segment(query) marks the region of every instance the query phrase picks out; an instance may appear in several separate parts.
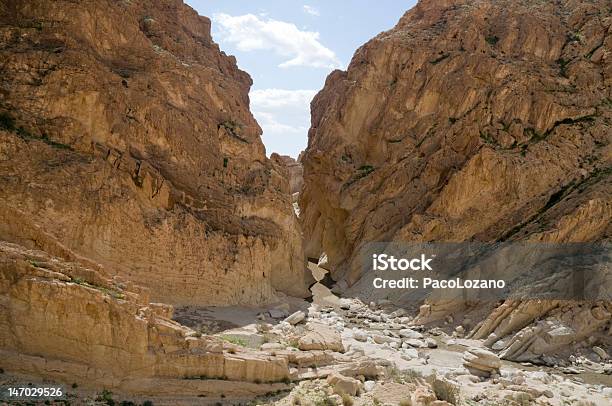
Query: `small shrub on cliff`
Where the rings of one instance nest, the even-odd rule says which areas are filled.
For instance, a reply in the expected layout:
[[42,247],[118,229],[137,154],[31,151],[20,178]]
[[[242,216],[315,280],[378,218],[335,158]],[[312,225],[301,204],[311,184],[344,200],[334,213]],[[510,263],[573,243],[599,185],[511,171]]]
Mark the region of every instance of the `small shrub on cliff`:
[[496,45],[499,40],[500,39],[496,36],[489,36],[485,38],[486,42],[491,45]]
[[343,394],[342,395],[342,402],[343,406],[352,406],[354,405],[354,401],[352,397],[349,395],[345,393]]
[[144,402],[143,402],[142,406],[153,406],[153,402],[149,400],[148,400]]
[[247,344],[245,340],[237,337],[229,336],[221,336],[221,339],[233,344],[238,345],[245,347],[247,346]]
[[115,402],[112,397],[112,392],[105,389],[97,396],[96,401],[102,402],[106,402],[107,405],[114,406]]
[[1,113],[0,114],[0,129],[3,129],[7,131],[14,131],[15,129],[15,119],[8,114],[9,113],[3,112]]
[[315,406],[334,406],[336,405],[335,401],[328,397],[325,397],[325,398],[318,400],[315,402]]
[[569,66],[569,61],[564,59],[565,58],[559,58],[556,62],[559,68],[559,74],[563,77],[567,78],[568,77],[567,68],[568,64]]

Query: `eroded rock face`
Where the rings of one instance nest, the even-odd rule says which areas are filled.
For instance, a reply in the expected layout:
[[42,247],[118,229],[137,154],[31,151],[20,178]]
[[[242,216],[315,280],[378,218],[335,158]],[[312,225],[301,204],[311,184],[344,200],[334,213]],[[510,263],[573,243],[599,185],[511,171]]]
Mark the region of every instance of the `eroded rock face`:
[[[251,396],[264,393],[275,385],[258,385],[254,383],[278,382],[287,379],[289,372],[286,359],[252,351],[242,347],[229,349],[227,343],[213,337],[203,336],[167,318],[172,312],[171,306],[148,303],[148,295],[129,283],[123,283],[115,278],[110,278],[104,270],[85,267],[78,263],[65,261],[39,250],[29,250],[19,245],[0,242],[0,352],[4,369],[13,373],[33,374],[66,383],[75,382],[82,386],[95,388],[104,387],[122,392],[164,396],[168,395],[192,397],[202,394],[236,396]],[[226,379],[216,386],[206,379]]]
[[300,192],[303,186],[303,167],[301,162],[297,161],[291,157],[286,155],[279,155],[275,153],[271,154],[271,159],[276,161],[287,169],[287,174],[289,181],[289,186],[292,196]]
[[[601,0],[586,3],[570,0],[555,2],[507,1],[422,1],[402,17],[396,27],[375,37],[356,52],[347,71],[335,71],[329,76],[324,89],[313,100],[309,144],[303,159],[305,183],[299,202],[306,241],[306,256],[315,258],[325,251],[333,279],[353,286],[362,276],[359,248],[363,243],[379,241],[503,241],[524,240],[555,243],[609,240],[612,205],[611,153],[612,119],[610,49],[612,42],[609,3]],[[501,338],[527,328],[522,335],[501,345],[507,358],[532,359],[548,351],[558,351],[562,341],[549,337],[555,326],[528,327],[535,321],[565,309],[568,329],[579,326],[573,339],[579,340],[597,331],[602,332],[611,321],[607,310],[601,320],[579,324],[580,314],[607,304],[562,304],[543,301],[518,306],[510,302],[492,312],[476,330],[481,339],[494,332]],[[465,309],[466,303],[428,303],[414,323],[444,320],[445,315]],[[520,312],[530,306],[528,314]]]
[[353,257],[361,242],[398,240],[423,241],[503,240],[528,238],[551,242],[598,240],[609,234],[610,204],[610,56],[610,20],[607,1],[583,2],[474,1],[444,2],[423,0],[400,20],[395,28],[374,38],[357,51],[347,71],[335,71],[329,76],[324,89],[313,100],[309,144],[304,157],[305,185],[300,201],[308,258],[326,252],[336,280],[344,277],[352,284],[361,276]]
[[161,2],[147,0],[82,2],[0,1],[0,82],[0,238],[38,249],[58,243],[93,262],[102,263],[111,274],[119,274],[150,289],[153,300],[178,304],[210,304],[261,303],[274,299],[276,290],[299,296],[306,296],[302,242],[291,203],[289,185],[280,167],[266,158],[259,126],[249,111],[250,77],[236,67],[235,59],[222,53],[210,37],[210,21],[178,0]]

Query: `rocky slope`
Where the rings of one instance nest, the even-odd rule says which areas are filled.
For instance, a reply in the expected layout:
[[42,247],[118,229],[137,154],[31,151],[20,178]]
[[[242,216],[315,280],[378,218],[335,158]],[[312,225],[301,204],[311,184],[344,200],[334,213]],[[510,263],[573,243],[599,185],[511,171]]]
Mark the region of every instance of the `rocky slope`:
[[[308,147],[303,159],[305,184],[299,202],[308,258],[317,258],[325,251],[333,279],[351,287],[363,276],[358,253],[363,244],[374,241],[508,241],[523,240],[555,243],[608,240],[611,232],[612,204],[611,151],[610,146],[612,109],[610,48],[612,41],[609,1],[586,2],[567,0],[556,2],[511,1],[444,1],[424,0],[403,16],[395,28],[374,38],[356,52],[347,71],[334,71],[311,104],[312,118]],[[610,303],[569,304],[556,302],[506,303],[493,311],[483,324],[476,326],[487,314],[465,315],[468,303],[430,303],[422,308],[417,322],[434,322],[454,313],[456,323],[469,320],[476,336],[484,339],[493,333],[489,345],[506,336],[512,337],[501,344],[508,359],[531,359],[610,328]],[[532,322],[548,317],[552,319],[526,332]]]
[[38,1],[18,2],[1,0],[0,9],[0,239],[43,250],[58,244],[93,262],[102,264],[109,272],[151,289],[152,299],[175,304],[252,304],[275,300],[277,291],[298,296],[306,295],[301,237],[292,207],[289,186],[282,169],[266,158],[260,128],[249,111],[250,76],[237,68],[235,58],[225,55],[211,39],[209,21],[179,1]]
[[3,371],[46,378],[80,387],[109,390],[145,396],[193,399],[202,394],[218,399],[221,395],[236,398],[248,398],[282,388],[289,375],[287,360],[255,352],[198,333],[171,320],[173,308],[168,305],[149,303],[149,296],[130,284],[111,279],[102,268],[87,268],[76,262],[68,262],[41,251],[27,249],[19,245],[0,242],[0,351]]

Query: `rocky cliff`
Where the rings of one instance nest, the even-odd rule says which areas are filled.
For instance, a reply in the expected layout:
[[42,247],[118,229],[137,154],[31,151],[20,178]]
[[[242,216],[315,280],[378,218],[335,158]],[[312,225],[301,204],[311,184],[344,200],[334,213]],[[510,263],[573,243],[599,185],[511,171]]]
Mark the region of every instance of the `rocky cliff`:
[[[365,243],[376,241],[509,241],[567,242],[608,240],[611,232],[612,204],[611,152],[612,84],[610,2],[599,0],[589,2],[566,0],[556,2],[512,1],[422,1],[403,16],[395,28],[376,37],[356,51],[347,71],[334,71],[311,104],[312,118],[308,147],[303,159],[305,184],[300,198],[301,218],[306,238],[306,256],[316,258],[325,251],[333,279],[348,287],[355,284],[362,276],[358,250]],[[493,333],[499,338],[520,330],[554,310],[556,322],[540,326],[505,344],[509,359],[529,358],[586,336],[610,324],[610,303],[578,307],[557,303],[507,303],[495,310],[474,334],[483,338]],[[425,305],[417,322],[438,320],[464,309],[459,303]],[[551,331],[559,326],[559,314],[565,314],[572,332],[555,344]]]
[[610,20],[608,2],[454,1],[422,1],[404,16],[395,28],[381,34],[357,50],[347,71],[334,71],[328,78],[324,89],[314,98],[308,148],[303,159],[305,184],[300,202],[309,258],[326,252],[337,279],[346,278],[352,283],[360,276],[350,269],[353,254],[362,242],[401,239],[416,241],[442,241],[534,239],[544,241],[594,241],[610,236],[610,129],[611,107]]
[[108,272],[149,288],[153,299],[175,304],[252,304],[275,300],[277,291],[299,296],[306,295],[301,235],[292,208],[288,182],[278,166],[266,158],[259,126],[249,111],[250,76],[237,68],[235,59],[222,53],[210,37],[211,22],[178,0],[86,1],[0,1],[0,239],[44,251],[58,244],[92,262],[102,264]]
[[[14,244],[0,242],[0,293],[2,300],[0,307],[0,354],[3,370],[35,376],[92,389],[108,388],[118,393],[173,399],[172,404],[192,404],[197,396],[248,398],[285,387],[280,381],[287,381],[289,374],[287,360],[245,349],[212,337],[204,336],[171,320],[173,306],[149,302],[149,296],[131,284],[120,283],[109,277],[103,268],[90,268]],[[192,400],[183,403],[180,398]]]

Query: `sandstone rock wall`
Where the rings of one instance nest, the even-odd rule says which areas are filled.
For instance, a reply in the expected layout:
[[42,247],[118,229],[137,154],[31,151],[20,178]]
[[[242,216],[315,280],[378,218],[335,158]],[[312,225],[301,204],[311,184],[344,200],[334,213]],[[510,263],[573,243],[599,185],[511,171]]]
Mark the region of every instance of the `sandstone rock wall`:
[[286,155],[279,155],[273,152],[271,159],[276,161],[287,169],[287,175],[289,179],[289,186],[291,194],[294,195],[300,192],[303,186],[303,167],[300,161]]
[[[0,213],[0,238],[35,248],[59,244],[85,258],[101,264],[112,274],[119,274],[150,289],[153,299],[176,304],[210,304],[261,303],[275,299],[277,291],[300,296],[306,295],[301,237],[291,203],[288,183],[278,165],[266,158],[259,126],[249,111],[250,76],[238,69],[234,57],[225,55],[211,39],[209,21],[178,0],[86,1],[40,1],[0,1]],[[44,234],[31,234],[36,229],[44,230]]]
[[[610,3],[604,0],[543,2],[502,0],[452,1],[421,0],[391,31],[385,31],[357,50],[347,70],[333,72],[311,104],[312,124],[303,163],[305,184],[299,200],[307,257],[316,258],[325,251],[333,279],[352,287],[363,276],[358,252],[363,243],[382,241],[505,241],[524,240],[550,243],[608,241],[612,232],[612,155],[611,30]],[[455,324],[470,320],[473,335],[500,349],[504,358],[545,362],[544,357],[590,337],[605,337],[610,332],[610,303],[541,301],[476,304],[457,300],[424,304],[415,324],[455,319]]]
[[287,379],[289,375],[287,360],[230,345],[212,337],[203,336],[169,319],[172,313],[172,306],[149,303],[147,294],[139,293],[132,284],[109,278],[102,268],[97,270],[51,256],[42,251],[30,250],[15,244],[0,242],[0,356],[5,371],[41,376],[68,384],[73,383],[95,389],[105,388],[119,392],[134,394],[142,393],[148,396],[185,396],[194,399],[200,394],[250,397],[283,387],[281,383],[273,384]]
[[327,253],[334,279],[345,279],[352,285],[361,275],[355,255],[363,242],[399,240],[418,241],[500,241],[524,239],[553,242],[596,241],[610,237],[611,202],[610,183],[612,118],[609,3],[605,1],[581,2],[568,0],[557,2],[508,1],[442,1],[424,0],[403,16],[395,28],[381,34],[357,50],[347,71],[335,71],[328,77],[325,87],[312,101],[312,121],[308,147],[303,158],[305,183],[300,202],[308,258]]

